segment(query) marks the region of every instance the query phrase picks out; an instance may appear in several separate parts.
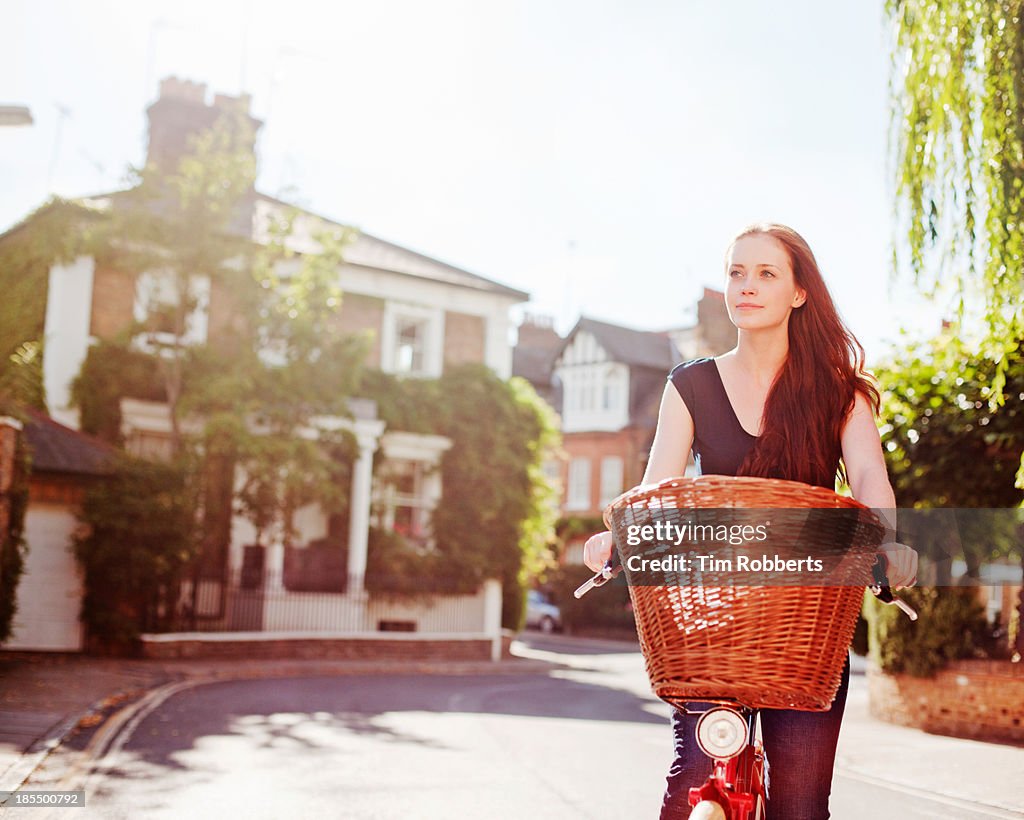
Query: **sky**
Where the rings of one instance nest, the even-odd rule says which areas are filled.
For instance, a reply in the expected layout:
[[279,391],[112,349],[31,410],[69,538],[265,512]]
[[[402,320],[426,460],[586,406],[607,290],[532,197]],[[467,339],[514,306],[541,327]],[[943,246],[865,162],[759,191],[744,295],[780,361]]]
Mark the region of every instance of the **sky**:
[[796,227],[812,247],[842,316],[874,360],[883,357],[902,326],[917,335],[933,333],[944,311],[921,297],[905,272],[892,276],[893,190],[887,152],[889,44],[881,2],[658,0],[375,0],[371,3],[235,0],[212,2],[7,0],[0,15],[7,37],[0,58],[0,103],[30,105],[34,126],[0,129],[0,231],[17,222],[53,194],[72,197],[121,188],[127,167],[145,161],[146,107],[157,98],[159,79],[170,75],[206,83],[210,93],[251,93],[253,112],[261,120],[258,188],[338,221],[532,294],[516,311],[552,316],[563,334],[582,315],[645,330],[692,325],[703,286],[724,287],[723,256],[731,236],[748,223],[766,218]]

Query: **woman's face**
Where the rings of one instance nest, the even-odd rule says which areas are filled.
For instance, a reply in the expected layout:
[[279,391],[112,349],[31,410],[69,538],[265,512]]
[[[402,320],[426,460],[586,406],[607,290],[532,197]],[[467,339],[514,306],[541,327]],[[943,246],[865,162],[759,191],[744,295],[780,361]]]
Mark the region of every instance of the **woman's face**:
[[806,299],[806,292],[797,285],[789,257],[782,244],[769,234],[754,234],[743,237],[734,243],[728,254],[726,272],[727,277],[726,302],[730,319],[740,330],[757,330],[785,325],[792,310],[802,305]]

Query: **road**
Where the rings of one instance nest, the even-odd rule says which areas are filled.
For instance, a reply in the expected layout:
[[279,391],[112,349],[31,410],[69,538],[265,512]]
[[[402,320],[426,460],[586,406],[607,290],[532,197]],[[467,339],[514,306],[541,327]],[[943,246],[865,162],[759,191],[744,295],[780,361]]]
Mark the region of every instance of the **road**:
[[[522,652],[562,665],[547,674],[468,676],[371,676],[237,681],[202,685],[174,693],[122,734],[89,781],[88,808],[58,815],[77,818],[282,818],[294,816],[379,819],[402,818],[656,818],[671,754],[670,708],[650,695],[640,656],[623,645],[557,636],[529,636]],[[918,788],[880,783],[877,778],[839,769],[833,789],[833,817],[844,820],[887,815],[911,819],[1021,817]],[[854,675],[851,699],[863,696],[864,678]]]

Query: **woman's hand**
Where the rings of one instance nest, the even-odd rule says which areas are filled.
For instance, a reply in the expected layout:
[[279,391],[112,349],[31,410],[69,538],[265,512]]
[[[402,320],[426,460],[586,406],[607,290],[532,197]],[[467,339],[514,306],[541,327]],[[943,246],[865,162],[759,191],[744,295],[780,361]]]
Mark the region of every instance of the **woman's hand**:
[[583,549],[583,562],[594,572],[600,571],[610,556],[614,543],[611,531],[606,531],[591,536],[585,543]]
[[897,542],[891,542],[880,546],[879,551],[887,558],[887,568],[886,572],[891,588],[897,590],[914,585],[917,581],[918,557],[916,550]]

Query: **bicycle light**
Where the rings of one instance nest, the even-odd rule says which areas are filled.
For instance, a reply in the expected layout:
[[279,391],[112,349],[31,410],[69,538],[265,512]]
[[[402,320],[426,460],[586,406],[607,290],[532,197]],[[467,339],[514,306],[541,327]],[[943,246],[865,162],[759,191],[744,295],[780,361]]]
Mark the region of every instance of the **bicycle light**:
[[738,754],[747,744],[747,721],[736,710],[721,707],[709,710],[702,715],[697,723],[696,734],[698,744],[705,755],[718,759],[729,759]]

